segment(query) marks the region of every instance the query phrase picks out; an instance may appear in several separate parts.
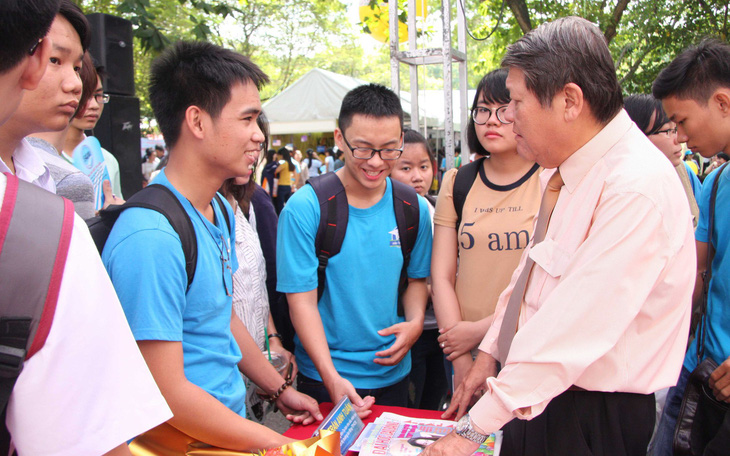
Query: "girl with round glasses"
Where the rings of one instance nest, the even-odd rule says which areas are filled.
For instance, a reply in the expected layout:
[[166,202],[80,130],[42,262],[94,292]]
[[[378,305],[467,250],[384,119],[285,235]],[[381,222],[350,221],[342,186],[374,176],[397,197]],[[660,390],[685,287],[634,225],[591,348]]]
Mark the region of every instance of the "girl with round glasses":
[[677,172],[684,187],[693,217],[693,224],[696,228],[698,222],[699,210],[696,200],[701,190],[701,184],[695,172],[683,161],[684,153],[683,149],[677,138],[677,125],[669,119],[663,108],[661,101],[648,94],[629,95],[624,100],[624,108],[637,126],[657,148],[665,155]]
[[[440,332],[439,343],[448,360],[453,363],[453,388],[457,387],[465,376],[472,363],[472,357],[491,324],[498,297],[507,286],[532,233],[533,219],[539,208],[541,196],[540,167],[518,155],[515,135],[505,113],[510,100],[509,93],[505,85],[507,70],[499,69],[489,73],[479,82],[468,126],[468,147],[480,157],[474,162],[449,171],[445,174],[434,217],[434,238],[431,269],[434,307]],[[454,202],[454,182],[458,173],[468,173],[469,168],[477,173],[465,199],[460,220]]]

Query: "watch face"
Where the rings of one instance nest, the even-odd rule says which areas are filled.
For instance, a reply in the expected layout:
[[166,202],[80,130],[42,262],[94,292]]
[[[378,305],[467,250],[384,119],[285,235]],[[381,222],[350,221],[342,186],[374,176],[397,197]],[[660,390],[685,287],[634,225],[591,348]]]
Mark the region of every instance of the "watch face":
[[468,415],[465,415],[457,422],[456,429],[457,432],[462,432],[468,429],[469,427],[469,419]]

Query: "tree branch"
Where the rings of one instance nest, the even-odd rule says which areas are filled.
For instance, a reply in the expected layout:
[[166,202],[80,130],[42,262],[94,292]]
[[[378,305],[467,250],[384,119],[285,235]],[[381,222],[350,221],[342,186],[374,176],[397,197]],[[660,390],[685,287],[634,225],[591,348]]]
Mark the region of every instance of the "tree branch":
[[512,12],[515,18],[523,33],[526,33],[533,29],[531,22],[527,5],[525,0],[504,0],[505,2]]
[[621,20],[621,18],[630,0],[619,0],[616,5],[613,11],[612,16],[604,32],[604,36],[606,39],[607,43],[610,43],[612,39],[616,36],[617,31],[617,27]]

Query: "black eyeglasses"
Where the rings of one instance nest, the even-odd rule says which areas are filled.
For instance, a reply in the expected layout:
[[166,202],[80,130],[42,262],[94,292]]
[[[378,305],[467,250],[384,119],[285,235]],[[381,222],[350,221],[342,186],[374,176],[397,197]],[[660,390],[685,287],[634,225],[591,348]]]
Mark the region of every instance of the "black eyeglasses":
[[31,56],[33,56],[37,50],[39,46],[43,41],[43,38],[41,38],[31,47],[28,53]]
[[110,99],[110,95],[105,93],[96,93],[98,94],[94,94],[94,98],[98,104],[106,104],[108,103]]
[[665,134],[670,137],[673,136],[677,135],[677,131],[678,131],[677,127],[673,127],[675,128],[671,128],[657,131],[654,133],[652,133],[652,135],[663,134]]
[[397,160],[401,155],[403,151],[402,147],[397,149],[389,148],[380,149],[360,147],[352,147],[345,137],[343,132],[342,136],[344,141],[347,146],[353,153],[353,157],[357,159],[368,160],[372,158],[377,152],[382,160]]
[[[492,116],[492,109],[484,107],[474,107],[471,112],[471,116],[475,124],[482,125],[486,124]],[[507,106],[499,106],[494,112],[498,121],[502,124],[510,124],[513,122],[505,121],[505,113],[507,109]]]

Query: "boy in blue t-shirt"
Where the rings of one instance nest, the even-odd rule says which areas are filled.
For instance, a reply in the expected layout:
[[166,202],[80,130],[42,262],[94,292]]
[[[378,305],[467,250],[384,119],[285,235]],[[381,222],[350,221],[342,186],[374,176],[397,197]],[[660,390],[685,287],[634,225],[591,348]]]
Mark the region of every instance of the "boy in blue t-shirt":
[[[651,455],[672,455],[672,444],[679,411],[689,375],[697,366],[698,344],[704,343],[704,358],[711,357],[719,366],[711,375],[709,383],[717,400],[730,403],[730,290],[727,279],[730,274],[730,218],[728,214],[728,203],[730,196],[730,174],[724,168],[722,174],[715,171],[706,178],[697,201],[700,211],[700,219],[696,231],[698,279],[695,289],[693,307],[697,307],[702,297],[702,275],[705,271],[710,241],[715,250],[711,270],[705,325],[706,337],[694,339],[689,347],[677,385],[669,390]],[[677,123],[677,141],[686,142],[689,149],[709,159],[719,152],[730,153],[730,117],[727,110],[730,105],[730,45],[714,40],[705,40],[698,45],[690,47],[671,62],[659,75],[653,86],[653,95],[662,101],[664,109],[671,120]],[[724,427],[708,442],[703,454],[726,454],[730,443],[730,416],[726,416]],[[711,233],[708,221],[710,212],[710,198],[715,180],[719,183],[714,208],[714,228]]]
[[419,231],[407,271],[409,285],[403,296],[405,319],[397,315],[398,287],[403,261],[394,210],[392,183],[388,177],[403,148],[403,114],[399,99],[393,92],[382,86],[372,84],[361,86],[349,92],[343,100],[339,118],[339,127],[334,134],[337,147],[344,152],[344,167],[335,173],[344,186],[349,206],[348,225],[340,253],[330,258],[326,271],[326,282],[322,299],[317,300],[317,259],[314,246],[320,215],[316,194],[311,186],[306,186],[291,197],[279,220],[277,259],[278,291],[287,293],[292,320],[297,333],[295,353],[299,364],[298,388],[319,401],[337,402],[345,394],[350,398],[361,416],[367,416],[374,400],[383,405],[407,406],[410,361],[409,350],[422,331],[427,295],[426,279],[430,274],[431,228],[427,202],[419,196]]
[[184,255],[179,237],[163,214],[144,208],[129,208],[121,214],[107,240],[102,258],[118,294],[134,336],[156,382],[174,414],[169,424],[193,438],[214,446],[244,451],[276,447],[289,442],[288,438],[245,418],[245,389],[241,371],[262,388],[294,422],[310,422],[321,417],[316,402],[291,388],[266,359],[232,309],[232,275],[238,265],[233,246],[235,232],[233,212],[228,202],[219,205],[213,197],[226,179],[250,174],[265,138],[257,122],[261,109],[258,88],[269,80],[247,57],[208,43],[179,41],[152,63],[150,98],[160,128],[169,147],[169,161],[154,183],[168,187],[179,200],[193,224],[197,241],[197,260],[194,278],[188,286]]

